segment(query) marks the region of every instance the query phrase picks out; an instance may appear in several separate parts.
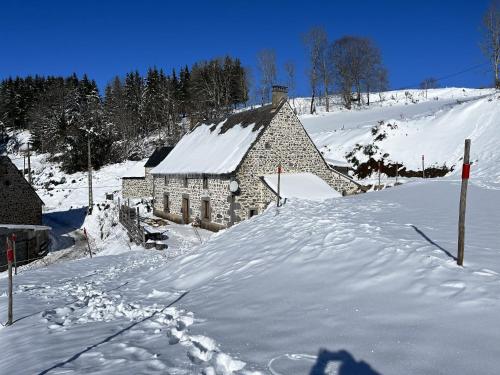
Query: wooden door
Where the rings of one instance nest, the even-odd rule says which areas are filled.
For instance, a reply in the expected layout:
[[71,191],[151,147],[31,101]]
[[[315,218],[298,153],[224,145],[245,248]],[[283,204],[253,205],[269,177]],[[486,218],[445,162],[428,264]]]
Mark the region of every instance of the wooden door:
[[187,198],[183,198],[182,203],[182,208],[183,220],[184,224],[188,224],[189,222],[189,199]]

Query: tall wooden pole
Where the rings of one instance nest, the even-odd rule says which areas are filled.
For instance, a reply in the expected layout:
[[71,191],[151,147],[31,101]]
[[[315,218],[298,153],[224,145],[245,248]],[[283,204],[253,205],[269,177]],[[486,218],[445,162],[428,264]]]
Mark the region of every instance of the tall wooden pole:
[[30,157],[30,143],[28,142],[27,156],[28,162],[28,181],[31,186],[32,184],[31,168]]
[[462,181],[460,198],[459,219],[459,224],[458,245],[457,264],[461,266],[463,265],[464,253],[465,221],[466,207],[466,202],[468,183],[470,172],[470,146],[471,142],[470,139],[466,139],[465,142],[463,163],[462,176]]
[[27,153],[23,152],[23,176],[25,179],[26,171],[26,154]]
[[422,155],[422,177],[425,178],[425,170],[424,159],[424,155]]
[[92,180],[92,171],[91,154],[91,150],[90,135],[88,135],[87,149],[88,153],[88,192],[89,196],[88,200],[88,214],[91,215],[92,213],[93,205],[93,201]]

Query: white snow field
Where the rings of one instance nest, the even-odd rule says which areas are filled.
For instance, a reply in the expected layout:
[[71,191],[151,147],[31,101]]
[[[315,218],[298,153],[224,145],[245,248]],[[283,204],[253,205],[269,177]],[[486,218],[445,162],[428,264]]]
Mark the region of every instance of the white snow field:
[[[63,175],[54,164],[35,161],[37,186],[48,207],[47,217],[61,233],[59,247],[44,260],[22,267],[14,280],[14,326],[0,326],[0,374],[188,374],[221,375],[370,374],[498,374],[500,366],[500,296],[500,209],[500,155],[494,146],[500,144],[499,100],[489,91],[470,91],[469,103],[455,104],[462,89],[451,89],[445,94],[455,103],[430,109],[423,105],[443,101],[431,99],[406,105],[388,100],[369,109],[351,111],[352,127],[343,126],[334,119],[345,111],[301,117],[316,143],[319,135],[310,129],[316,124],[323,134],[329,133],[328,146],[333,149],[364,135],[371,136],[372,123],[357,127],[358,117],[373,112],[387,123],[392,117],[390,110],[416,108],[412,119],[397,127],[414,140],[396,132],[388,134],[386,152],[407,151],[399,157],[421,156],[419,147],[430,142],[435,148],[436,163],[455,162],[458,168],[448,177],[410,182],[397,187],[360,195],[317,200],[290,198],[280,209],[272,205],[262,214],[216,234],[200,231],[203,244],[190,226],[169,225],[169,247],[166,251],[144,250],[131,244],[116,222],[115,203],[104,200],[104,192],[120,192],[119,178],[134,166],[133,161],[96,171],[96,202],[101,205],[90,218],[82,214],[86,203],[85,174]],[[472,137],[472,165],[467,208],[465,267],[455,265],[460,180],[458,175],[463,138]],[[97,256],[89,260],[81,243],[67,244],[61,239],[80,226],[86,226],[94,239]],[[7,282],[4,272],[0,276],[0,322],[6,322]],[[42,191],[43,181],[64,178],[65,182]],[[342,153],[332,150],[332,157],[341,159]]]

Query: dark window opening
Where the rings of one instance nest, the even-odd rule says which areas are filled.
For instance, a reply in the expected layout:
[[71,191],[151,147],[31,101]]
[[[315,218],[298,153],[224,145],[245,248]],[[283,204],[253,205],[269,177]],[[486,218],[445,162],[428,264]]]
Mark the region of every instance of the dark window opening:
[[208,189],[208,179],[207,177],[203,177],[203,189]]
[[186,187],[187,189],[188,185],[188,178],[186,177],[184,177],[184,187]]
[[257,215],[258,214],[257,209],[250,209],[249,212],[249,218],[250,218]]
[[271,149],[271,146],[269,142],[266,142],[265,145],[265,149]]
[[164,185],[168,185],[168,181],[169,182],[167,178],[167,176],[165,176],[164,179]]
[[210,220],[210,201],[208,200],[203,200],[202,203],[202,220]]

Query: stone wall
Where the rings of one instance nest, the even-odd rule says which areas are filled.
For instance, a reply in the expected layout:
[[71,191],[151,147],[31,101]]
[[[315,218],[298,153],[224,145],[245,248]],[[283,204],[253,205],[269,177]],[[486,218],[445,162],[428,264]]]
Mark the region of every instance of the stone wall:
[[0,224],[16,224],[39,225],[42,223],[42,202],[38,197],[34,189],[29,184],[11,161],[5,157],[0,157]]
[[[207,178],[207,189],[203,189],[203,178],[188,178],[186,188],[184,178],[180,177],[160,176],[155,176],[154,181],[155,200],[154,201],[154,210],[156,215],[177,222],[183,223],[182,204],[183,197],[189,198],[189,217],[191,222],[197,217],[202,219],[202,201],[209,198],[210,206],[210,220],[202,220],[202,226],[211,229],[216,230],[227,226],[231,219],[230,211],[231,201],[231,195],[229,191],[229,177]],[[165,211],[164,193],[168,194],[169,204],[169,209]]]
[[342,193],[348,193],[358,189],[358,185],[338,172],[333,170],[327,165],[288,103],[285,103],[273,119],[270,124],[247,155],[237,172],[236,177],[240,184],[241,195],[236,198],[237,208],[235,213],[237,219],[244,220],[250,216],[250,210],[257,210],[257,214],[263,211],[272,200],[276,199],[275,195],[260,181],[260,176],[267,174],[277,174],[277,164],[281,163],[284,173],[291,173],[310,172],[320,177],[336,190]]
[[122,196],[124,199],[131,198],[129,199],[138,198],[153,197],[153,177],[150,172],[152,168],[145,168],[145,177],[122,177]]

